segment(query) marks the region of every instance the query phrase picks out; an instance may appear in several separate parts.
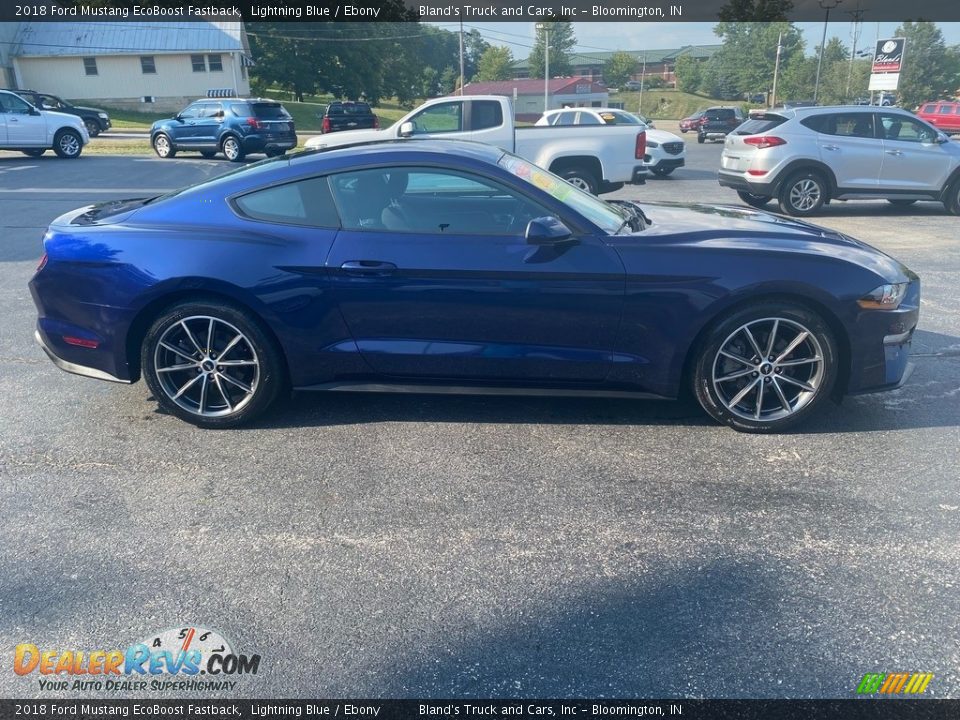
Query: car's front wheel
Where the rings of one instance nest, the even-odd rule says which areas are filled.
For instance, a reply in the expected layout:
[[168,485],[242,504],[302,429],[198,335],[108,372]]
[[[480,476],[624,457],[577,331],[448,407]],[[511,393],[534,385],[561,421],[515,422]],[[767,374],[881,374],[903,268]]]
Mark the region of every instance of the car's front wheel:
[[276,345],[256,319],[238,308],[216,302],[197,302],[187,301],[170,307],[157,318],[147,332],[142,346],[141,365],[147,385],[161,407],[181,419],[204,428],[229,428],[248,422],[265,411],[275,400],[283,385],[283,363]]
[[223,153],[226,158],[232,162],[240,162],[245,158],[245,153],[238,139],[230,134],[223,141],[221,147]]
[[156,153],[160,158],[164,159],[173,158],[177,152],[169,136],[163,133],[159,133],[153,140],[153,146]]
[[58,132],[54,139],[53,149],[57,156],[61,158],[72,159],[79,157],[83,147],[82,139],[77,131],[70,129],[66,129]]
[[766,195],[752,193],[745,191],[736,191],[742,201],[756,208],[762,208],[766,206],[772,198]]
[[88,133],[91,138],[97,137],[100,133],[100,127],[99,123],[93,120],[85,120],[84,123],[87,129]]
[[740,431],[753,432],[779,432],[810,417],[829,397],[838,375],[837,346],[833,333],[821,316],[804,306],[788,302],[766,302],[731,313],[713,325],[698,349],[692,377],[694,393],[703,408],[716,420]]
[[788,178],[781,188],[779,196],[779,207],[783,213],[793,216],[808,216],[817,212],[823,205],[827,198],[827,188],[823,177],[815,171],[802,171]]
[[698,134],[697,141],[700,144],[704,144],[706,139],[706,136],[702,134]]

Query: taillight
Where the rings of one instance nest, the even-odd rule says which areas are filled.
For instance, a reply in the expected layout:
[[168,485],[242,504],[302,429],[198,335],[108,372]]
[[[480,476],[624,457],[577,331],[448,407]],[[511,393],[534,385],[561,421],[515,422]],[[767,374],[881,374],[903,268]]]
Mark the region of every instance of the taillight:
[[699,120],[699,124],[702,125],[706,125],[708,121],[708,118],[704,117],[703,117]]
[[646,149],[646,131],[641,131],[636,135],[635,154],[635,159],[641,160],[644,158]]
[[37,267],[35,272],[38,273],[44,269],[48,261],[48,254],[44,253],[40,259]]
[[374,119],[373,128],[375,129],[379,129],[380,125],[378,116],[374,115]]
[[247,117],[246,120],[246,124],[252,128],[252,129],[259,130],[263,129],[263,124],[258,118],[254,117]]
[[775,136],[751,136],[743,139],[744,144],[750,145],[755,147],[758,149],[764,149],[784,145],[788,142],[782,138]]
[[322,132],[327,133],[331,131],[331,123],[329,117],[324,117],[322,121]]

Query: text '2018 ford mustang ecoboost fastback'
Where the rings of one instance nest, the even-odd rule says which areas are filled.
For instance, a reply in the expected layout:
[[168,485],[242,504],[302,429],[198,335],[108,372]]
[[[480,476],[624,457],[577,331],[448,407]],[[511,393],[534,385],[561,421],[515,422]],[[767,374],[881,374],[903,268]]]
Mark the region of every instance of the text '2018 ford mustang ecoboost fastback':
[[512,154],[475,143],[412,140],[367,144],[263,161],[165,196],[84,207],[54,220],[44,240],[45,253],[30,286],[39,314],[36,337],[54,363],[72,373],[129,383],[142,376],[164,410],[203,427],[233,427],[263,412],[285,387],[304,390],[517,393],[675,398],[689,387],[710,416],[741,431],[779,431],[809,416],[831,397],[898,387],[908,373],[909,346],[919,313],[919,279],[903,264],[859,241],[812,225],[745,208],[605,202]]

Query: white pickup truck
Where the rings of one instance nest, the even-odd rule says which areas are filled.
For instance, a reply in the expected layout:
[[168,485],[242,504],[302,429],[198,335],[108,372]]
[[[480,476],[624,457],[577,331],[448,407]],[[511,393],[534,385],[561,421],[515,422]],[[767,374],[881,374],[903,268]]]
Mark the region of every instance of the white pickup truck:
[[386,129],[342,131],[313,137],[304,144],[308,150],[363,142],[402,138],[445,138],[477,141],[501,147],[559,175],[578,187],[595,194],[617,190],[625,183],[642,184],[649,173],[644,163],[646,136],[644,127],[620,125],[586,126],[514,127],[512,101],[504,95],[439,97],[426,102]]

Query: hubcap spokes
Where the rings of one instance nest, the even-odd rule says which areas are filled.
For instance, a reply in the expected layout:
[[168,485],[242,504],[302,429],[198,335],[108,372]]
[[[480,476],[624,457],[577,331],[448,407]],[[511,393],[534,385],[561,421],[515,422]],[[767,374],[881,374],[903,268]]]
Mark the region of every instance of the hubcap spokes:
[[800,211],[807,211],[813,209],[820,198],[820,189],[816,182],[810,179],[806,179],[797,183],[791,188],[790,195],[791,204]]
[[60,144],[61,150],[70,155],[74,154],[78,148],[78,143],[75,137],[71,135],[66,135],[61,139]]
[[205,417],[214,417],[232,414],[243,408],[252,398],[257,388],[260,374],[259,360],[252,344],[236,327],[220,319],[207,316],[191,316],[169,326],[159,340],[154,354],[155,365],[160,385],[167,397],[188,412]]
[[824,378],[824,364],[822,348],[816,336],[798,322],[784,318],[764,318],[744,324],[728,336],[721,346],[713,363],[712,382],[717,396],[728,411],[741,418],[762,422],[770,422],[792,415],[811,402],[818,393]]

